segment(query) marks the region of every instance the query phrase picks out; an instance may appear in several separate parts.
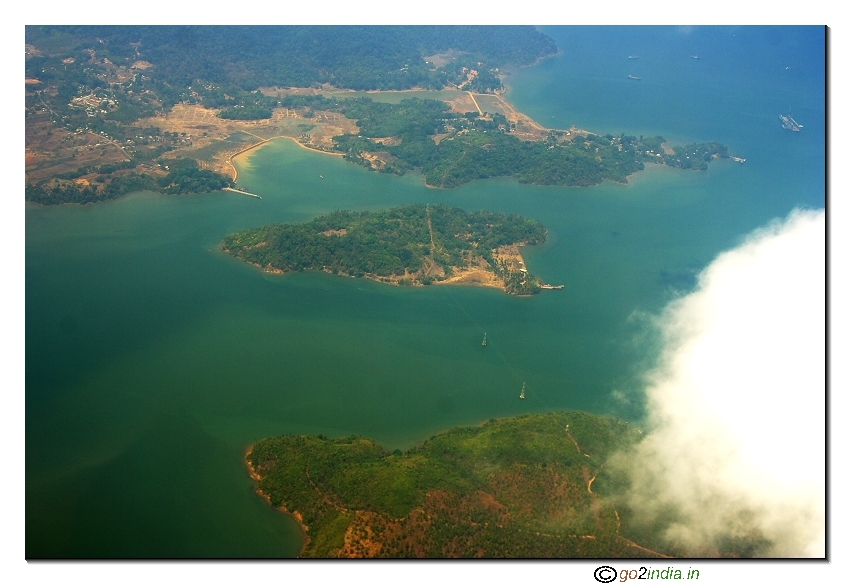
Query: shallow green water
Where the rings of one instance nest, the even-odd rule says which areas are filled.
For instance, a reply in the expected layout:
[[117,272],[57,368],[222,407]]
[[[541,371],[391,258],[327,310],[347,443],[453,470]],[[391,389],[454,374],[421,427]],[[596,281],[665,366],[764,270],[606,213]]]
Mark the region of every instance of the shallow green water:
[[[750,160],[744,165],[721,161],[702,174],[650,168],[627,186],[612,184],[586,189],[521,186],[510,180],[478,181],[450,191],[425,188],[419,175],[396,177],[372,173],[336,157],[309,152],[286,140],[275,141],[240,162],[239,185],[264,197],[260,200],[227,192],[171,198],[143,193],[94,207],[26,208],[26,547],[27,557],[271,557],[296,555],[302,541],[296,524],[257,497],[243,464],[244,449],[258,438],[283,433],[364,434],[391,448],[411,446],[436,431],[494,417],[567,408],[640,417],[640,374],[655,354],[641,315],[656,312],[674,295],[691,289],[696,272],[753,228],[799,204],[822,205],[822,159],[806,159],[808,134],[790,147],[752,137],[740,140]],[[540,219],[550,231],[548,243],[525,251],[530,271],[566,289],[517,299],[495,290],[458,287],[403,288],[316,273],[270,276],[220,253],[218,243],[228,232],[278,221],[303,221],[337,208],[378,209],[413,202],[446,203],[466,208],[513,212]],[[533,88],[558,72],[553,60],[526,84]],[[561,106],[541,97],[535,107],[557,112]],[[513,94],[523,107],[534,97],[517,89]],[[523,381],[528,385],[528,399],[517,399]]]
[[[263,196],[262,201],[230,193],[171,198],[142,194],[96,207],[27,209],[27,553],[32,556],[276,556],[295,554],[300,544],[297,528],[254,495],[241,456],[252,440],[280,433],[364,434],[390,447],[407,447],[443,428],[526,412],[570,408],[634,415],[637,409],[611,397],[615,389],[629,397],[638,387],[633,375],[645,350],[632,342],[638,327],[628,320],[634,310],[653,310],[711,254],[694,225],[675,234],[665,227],[673,214],[698,213],[705,205],[697,177],[655,172],[653,196],[636,187],[609,186],[588,190],[521,187],[511,181],[490,181],[447,192],[424,188],[419,176],[397,178],[371,173],[338,158],[310,153],[285,140],[258,151],[240,171],[240,184]],[[227,232],[270,222],[301,220],[338,208],[379,208],[417,201],[440,202],[526,214],[540,219],[550,228],[550,242],[527,254],[530,270],[567,289],[530,298],[512,298],[496,290],[455,287],[402,288],[314,273],[270,277],[217,251],[217,243]],[[517,399],[523,381],[530,397]],[[479,344],[485,330],[489,340],[486,350]]]

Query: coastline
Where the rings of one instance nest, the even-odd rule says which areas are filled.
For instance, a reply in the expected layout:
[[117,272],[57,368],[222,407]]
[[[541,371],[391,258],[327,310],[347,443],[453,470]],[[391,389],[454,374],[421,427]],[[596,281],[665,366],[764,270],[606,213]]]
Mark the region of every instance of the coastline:
[[544,60],[551,58],[557,57],[563,54],[563,52],[559,47],[556,53],[551,54],[538,57],[532,64],[526,65],[520,65],[521,68],[527,68],[536,66]]
[[228,157],[227,162],[230,166],[233,172],[232,180],[236,183],[238,176],[238,170],[233,162],[233,159],[252,150],[268,143],[273,138],[269,138],[262,141],[249,146],[233,154]]
[[[482,266],[472,266],[461,268],[453,268],[453,275],[443,280],[432,280],[430,285],[453,285],[499,289],[507,293],[507,282],[496,275],[494,271]],[[493,250],[494,257],[498,260],[510,265],[513,271],[526,269],[526,263],[521,251],[524,244],[515,244],[501,247]],[[365,279],[388,285],[400,286],[425,287],[424,283],[418,279],[407,277],[384,277],[368,273],[361,276]],[[265,266],[239,258],[222,245],[220,249],[225,253],[242,262],[257,268],[264,273],[275,275],[285,275],[291,271],[269,266]],[[343,277],[356,278],[352,274],[334,273],[328,269],[305,269],[305,271],[321,271],[328,274]],[[403,281],[410,282],[403,285]]]
[[[495,288],[505,291],[506,285],[491,272],[481,268],[459,269],[457,274],[444,280],[432,281],[431,285],[462,285],[474,287],[486,287]],[[365,274],[361,277],[378,283],[402,287],[399,279],[384,278],[373,274]],[[273,275],[285,275],[292,272],[272,267],[265,267],[256,263],[244,262],[259,269],[265,273]],[[319,271],[340,277],[356,278],[355,276],[346,274],[333,274],[330,270],[306,269],[304,271]],[[414,279],[410,286],[415,287],[425,287],[425,284]],[[228,250],[224,251],[233,256]]]
[[341,157],[345,155],[345,153],[341,152],[328,151],[310,147],[297,140],[296,138],[289,136],[279,136],[279,138],[283,138],[291,140],[304,149],[314,152],[324,154]]
[[245,463],[250,476],[255,483],[255,492],[264,499],[266,500],[270,507],[294,518],[301,529],[303,538],[303,542],[296,558],[300,557],[303,553],[310,541],[308,531],[308,527],[303,521],[303,516],[297,511],[291,511],[282,507],[275,507],[272,503],[269,495],[262,490],[259,486],[262,476],[257,472],[249,458],[253,450],[253,444],[251,444],[246,451],[244,457]]
[[[482,268],[455,269],[455,275],[444,280],[432,281],[431,285],[455,285],[475,287],[485,287],[498,289],[505,291],[507,286],[493,272]],[[231,253],[228,249],[223,249],[224,252],[239,260],[260,270],[264,273],[274,275],[285,275],[292,272],[273,267],[263,266],[259,264],[242,260]],[[385,278],[372,274],[363,274],[363,278],[379,283],[401,287],[400,279]],[[305,269],[305,271],[321,271],[328,274],[343,277],[356,278],[352,275],[338,273],[334,274],[329,270]],[[413,280],[410,286],[417,287],[425,287],[425,284],[417,280]]]
[[433,281],[431,285],[454,285],[495,288],[504,291],[506,287],[503,281],[498,278],[493,272],[482,268],[466,268],[464,269],[455,269],[455,274],[447,279],[438,281]]
[[246,154],[253,153],[252,151],[268,144],[274,140],[283,139],[289,139],[304,149],[314,152],[336,156],[344,156],[344,153],[338,152],[332,152],[310,147],[300,142],[297,138],[290,136],[273,136],[275,137],[264,139],[259,142],[245,148],[235,153],[228,157],[227,162],[230,166],[233,172],[233,181],[237,182],[238,172],[233,160]]

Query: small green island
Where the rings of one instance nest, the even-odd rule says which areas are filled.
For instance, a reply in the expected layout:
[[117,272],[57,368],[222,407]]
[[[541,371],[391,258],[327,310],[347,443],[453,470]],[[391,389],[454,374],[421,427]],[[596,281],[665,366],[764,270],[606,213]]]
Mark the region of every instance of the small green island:
[[528,273],[520,253],[521,246],[543,243],[546,237],[546,230],[541,222],[516,215],[484,211],[469,212],[444,205],[413,204],[376,212],[339,210],[302,224],[276,224],[234,233],[224,239],[221,246],[225,252],[271,273],[311,270],[319,270],[338,275],[367,278],[398,285],[429,285],[433,283],[456,283],[497,287],[512,295],[531,295],[543,288],[560,287],[547,285]]
[[617,489],[617,480],[606,476],[603,466],[611,454],[642,439],[640,431],[622,420],[579,412],[557,412],[491,420],[480,426],[456,428],[434,436],[408,451],[388,451],[369,439],[354,437],[331,439],[321,436],[291,435],[264,439],[251,447],[245,459],[259,492],[275,507],[294,515],[306,531],[302,557],[380,557],[649,558],[666,556],[622,535],[624,514],[603,491]]

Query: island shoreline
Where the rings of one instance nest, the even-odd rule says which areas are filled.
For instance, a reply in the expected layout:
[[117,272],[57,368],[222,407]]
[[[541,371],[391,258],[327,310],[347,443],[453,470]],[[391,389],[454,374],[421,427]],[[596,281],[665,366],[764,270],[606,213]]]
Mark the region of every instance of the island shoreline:
[[271,508],[292,517],[298,524],[302,533],[302,545],[296,557],[300,558],[311,540],[308,531],[308,526],[304,523],[303,518],[300,512],[289,510],[281,506],[276,507],[272,503],[269,495],[260,488],[260,481],[262,477],[256,470],[249,458],[253,451],[254,444],[250,444],[244,455],[245,464],[251,478],[255,483],[255,493],[267,501]]

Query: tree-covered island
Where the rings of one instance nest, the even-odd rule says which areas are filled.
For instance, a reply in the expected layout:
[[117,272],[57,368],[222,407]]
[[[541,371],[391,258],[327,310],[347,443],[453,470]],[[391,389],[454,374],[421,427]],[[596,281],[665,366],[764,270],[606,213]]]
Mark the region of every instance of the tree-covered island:
[[515,215],[484,211],[468,212],[448,206],[414,204],[376,212],[337,211],[300,224],[276,224],[234,233],[223,239],[222,249],[240,259],[274,273],[307,270],[320,270],[335,274],[368,278],[401,285],[428,285],[432,283],[466,283],[498,287],[513,295],[529,295],[539,292],[541,282],[527,272],[518,247],[543,243],[547,231],[538,221]]
[[294,514],[305,529],[306,541],[301,557],[373,557],[656,558],[663,555],[624,536],[624,512],[601,492],[617,490],[616,478],[606,476],[602,468],[610,454],[640,440],[640,431],[620,420],[578,412],[561,412],[488,421],[480,427],[457,428],[434,436],[408,451],[388,451],[362,436],[332,439],[321,436],[284,436],[265,439],[253,445],[245,458],[259,491],[273,506]]

